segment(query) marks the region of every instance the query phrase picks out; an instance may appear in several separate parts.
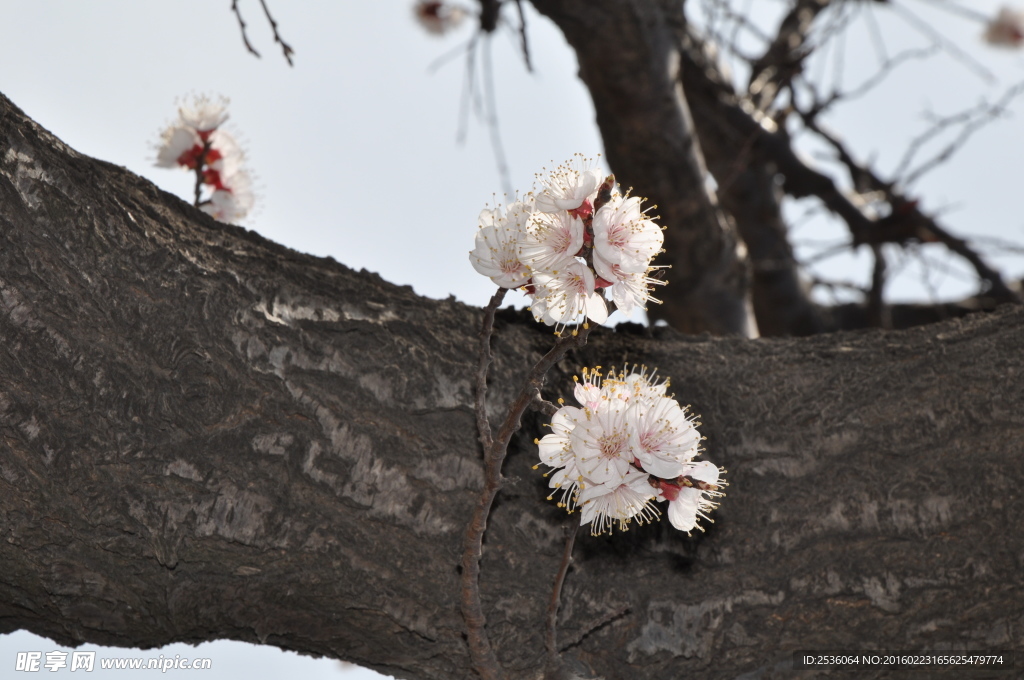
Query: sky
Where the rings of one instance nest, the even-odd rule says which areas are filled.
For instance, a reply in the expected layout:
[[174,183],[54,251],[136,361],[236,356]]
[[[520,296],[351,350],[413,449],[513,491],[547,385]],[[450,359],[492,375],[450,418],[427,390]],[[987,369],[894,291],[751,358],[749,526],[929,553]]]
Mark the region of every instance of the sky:
[[[462,115],[470,55],[478,74],[489,73],[512,190],[529,191],[537,171],[578,153],[596,157],[602,151],[589,95],[576,77],[576,60],[556,28],[525,5],[534,72],[526,72],[513,31],[504,30],[472,49],[472,23],[444,37],[430,36],[412,20],[411,0],[323,3],[267,0],[283,37],[295,50],[295,67],[286,65],[256,0],[238,0],[259,60],[245,51],[230,3],[205,0],[37,0],[5,4],[3,12],[4,38],[0,43],[0,92],[77,151],[117,163],[189,201],[192,179],[187,173],[153,167],[160,131],[174,120],[177,100],[193,92],[230,97],[228,129],[244,143],[257,191],[257,207],[242,225],[297,250],[333,258],[357,270],[365,268],[432,298],[454,297],[482,306],[493,290],[467,263],[478,212],[505,192],[483,117]],[[999,96],[1024,77],[1023,53],[992,48],[980,42],[981,24],[951,10],[945,0],[898,0],[899,11],[878,8],[852,21],[846,40],[833,43],[828,60],[810,67],[825,74],[839,72],[850,87],[874,74],[880,59],[925,43],[917,18],[945,36],[950,52],[970,55],[971,67],[947,53],[905,65],[871,95],[839,109],[827,121],[863,159],[875,159],[884,173],[893,171],[910,138],[928,129],[929,117],[950,115]],[[911,191],[956,234],[1024,243],[1024,221],[1019,208],[1022,101],[1015,101],[1007,116],[978,132],[953,159],[911,187]],[[196,649],[183,646],[141,653],[211,657],[215,667],[203,677],[275,678],[296,673],[311,679],[367,680],[378,675],[243,643],[217,643]],[[973,292],[972,276],[937,245],[920,248],[930,267],[891,250],[898,277],[886,288],[893,300],[955,298]],[[843,227],[823,216],[804,217],[807,205],[786,203],[802,257],[847,240]],[[861,284],[871,276],[864,252],[820,261],[818,275]],[[61,649],[50,642],[19,633],[0,637],[0,670],[15,662],[16,652]],[[1024,260],[1004,244],[991,251],[994,263],[1017,278],[1024,272]],[[780,3],[747,0],[756,21],[770,20]],[[819,147],[800,141],[809,162],[826,166]],[[976,0],[963,3],[982,13],[994,13],[999,2]],[[488,92],[479,76],[471,92],[477,101],[486,101]],[[133,654],[104,649],[102,655]]]

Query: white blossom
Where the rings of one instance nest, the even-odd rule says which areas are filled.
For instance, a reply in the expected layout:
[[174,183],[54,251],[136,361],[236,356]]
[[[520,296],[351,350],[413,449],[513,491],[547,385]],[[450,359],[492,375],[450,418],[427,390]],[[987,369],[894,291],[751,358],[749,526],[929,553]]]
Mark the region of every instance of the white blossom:
[[499,207],[493,210],[483,210],[479,217],[479,228],[476,235],[475,249],[470,252],[470,261],[475,270],[479,273],[489,277],[497,285],[506,288],[516,288],[526,284],[532,276],[530,269],[519,258],[519,244],[526,221],[530,215],[528,203],[514,202],[504,211]]
[[661,228],[647,218],[640,207],[641,201],[638,197],[623,198],[613,195],[608,202],[598,210],[593,219],[594,245],[594,266],[599,276],[611,282],[615,281],[616,275],[611,268],[617,264],[622,272],[647,272],[652,258],[661,251],[664,239]]
[[157,148],[156,166],[171,168],[181,165],[182,156],[198,145],[202,146],[202,141],[194,129],[178,125],[171,125],[161,135],[161,141]]
[[595,290],[595,282],[593,273],[585,263],[575,261],[561,270],[550,272],[536,272],[532,280],[535,287],[534,298],[531,309],[536,320],[542,321],[548,325],[564,326],[579,322],[581,315],[598,324],[605,322],[608,315],[606,302]]
[[[716,466],[706,460],[689,465],[684,474],[699,484],[694,486],[684,486],[679,489],[674,499],[669,499],[668,517],[673,526],[677,529],[688,533],[695,528],[700,528],[698,521],[700,517],[713,522],[706,514],[719,506],[717,502],[711,501],[709,497],[718,497],[724,495],[718,491],[720,471]],[[667,496],[663,486],[662,495]]]
[[182,125],[193,129],[199,134],[211,132],[221,126],[229,117],[227,111],[228,100],[222,96],[215,102],[205,95],[200,95],[193,98],[191,104],[184,104],[179,107],[179,120]]
[[575,261],[575,257],[584,244],[584,223],[564,210],[552,213],[535,213],[529,221],[519,241],[519,259],[530,268],[539,271],[555,271],[566,267]]
[[236,223],[242,220],[253,207],[255,200],[250,175],[244,170],[239,170],[231,175],[224,176],[221,180],[223,188],[214,191],[208,201],[202,203],[199,207],[219,221],[227,223]]
[[[629,316],[637,308],[645,309],[648,301],[659,303],[661,302],[651,294],[651,287],[657,285],[666,285],[664,280],[652,278],[648,274],[658,268],[652,267],[642,272],[630,272],[623,270],[620,265],[616,264],[604,269],[604,274],[598,273],[601,278],[600,284],[611,284],[608,288],[618,310]],[[595,266],[598,262],[598,258],[595,253]],[[613,278],[606,278],[608,274]]]
[[579,420],[569,436],[577,467],[586,478],[596,484],[620,484],[631,468],[633,457],[630,447],[630,432],[627,417],[627,403],[616,399],[602,401],[596,409],[584,409],[585,417]]
[[581,510],[581,524],[589,524],[596,535],[610,530],[617,524],[623,531],[630,521],[649,522],[661,515],[653,501],[669,501],[669,513],[673,526],[688,532],[718,504],[710,499],[722,496],[720,470],[711,463],[693,460],[700,453],[696,419],[666,394],[670,381],[657,379],[643,367],[610,372],[605,376],[598,367],[582,370],[582,380],[575,378],[574,395],[581,407],[563,406],[552,416],[551,433],[537,441],[541,463],[554,469],[549,485],[554,490],[549,500],[560,492],[559,506],[569,511]]
[[602,181],[602,175],[599,169],[585,166],[589,166],[589,160],[578,154],[573,160],[558,166],[546,176],[538,175],[542,187],[535,196],[536,208],[539,212],[556,212],[562,210],[571,211],[579,209],[586,201],[591,200]]
[[611,532],[613,525],[617,523],[620,530],[625,532],[630,521],[635,520],[641,524],[653,521],[659,517],[660,513],[652,501],[656,498],[656,494],[649,482],[649,475],[632,467],[619,482],[589,486],[580,491],[578,503],[581,507],[581,527],[591,523],[591,534],[596,535]]
[[673,398],[661,397],[650,403],[639,401],[632,406],[626,418],[629,424],[630,446],[633,456],[639,460],[644,470],[658,477],[668,479],[675,478],[682,474],[686,466],[698,453],[701,439],[694,425],[694,419]]

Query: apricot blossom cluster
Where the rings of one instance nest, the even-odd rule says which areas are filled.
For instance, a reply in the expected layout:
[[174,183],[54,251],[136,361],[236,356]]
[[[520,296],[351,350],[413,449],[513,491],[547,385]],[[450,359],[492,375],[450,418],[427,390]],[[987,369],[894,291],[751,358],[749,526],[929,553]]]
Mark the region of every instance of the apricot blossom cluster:
[[668,501],[668,518],[674,527],[689,534],[718,504],[711,499],[722,496],[721,470],[708,461],[694,461],[701,451],[696,417],[666,394],[670,381],[657,381],[644,370],[622,371],[602,375],[599,367],[582,370],[582,382],[577,377],[574,396],[579,406],[561,405],[549,424],[553,432],[536,441],[541,463],[551,468],[549,486],[554,490],[548,500],[560,495],[559,506],[570,512],[581,510],[581,525],[591,524],[592,534],[610,533],[615,524],[623,531],[633,519],[642,524],[661,517],[655,502]]
[[473,268],[503,288],[522,288],[530,298],[534,318],[559,329],[586,319],[601,324],[610,315],[604,290],[608,290],[616,307],[627,315],[653,301],[650,287],[664,282],[650,275],[659,267],[651,266],[652,259],[662,251],[663,230],[647,215],[640,198],[621,194],[612,175],[605,178],[581,155],[539,178],[539,189],[506,206],[481,211],[474,250],[469,253]]
[[221,127],[228,117],[226,98],[215,102],[204,96],[197,96],[189,104],[180,106],[177,120],[163,132],[158,146],[156,166],[169,168],[180,167],[195,173],[196,179],[195,205],[222,222],[237,222],[243,219],[252,207],[254,202],[251,177],[243,165],[246,156],[235,138]]

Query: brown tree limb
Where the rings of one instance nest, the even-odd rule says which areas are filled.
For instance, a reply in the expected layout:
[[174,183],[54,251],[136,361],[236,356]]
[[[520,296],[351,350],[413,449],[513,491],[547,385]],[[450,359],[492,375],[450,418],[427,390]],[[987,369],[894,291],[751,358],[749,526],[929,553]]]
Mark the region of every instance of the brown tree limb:
[[[0,96],[0,628],[0,633],[25,628],[67,646],[87,642],[142,647],[233,638],[352,661],[407,679],[473,678],[459,605],[458,564],[465,525],[483,486],[472,403],[475,358],[468,352],[483,312],[449,300],[430,300],[329,259],[306,256],[214,219],[119,167],[71,151]],[[596,330],[583,348],[551,369],[549,394],[567,394],[579,365],[642,362],[673,378],[676,397],[702,414],[708,459],[729,469],[730,491],[707,534],[689,540],[663,523],[608,537],[579,536],[559,615],[563,654],[581,676],[675,678],[792,677],[792,653],[799,649],[1008,650],[1020,652],[1024,503],[1024,386],[1023,309],[1009,305],[991,313],[904,332],[844,333],[800,339],[691,338],[666,329]],[[561,511],[545,501],[546,481],[533,471],[539,423],[531,419],[511,444],[481,563],[481,593],[495,654],[512,677],[537,677],[547,663],[544,628],[552,564],[562,553]],[[521,313],[499,312],[490,393],[496,404],[514,400],[524,372],[550,345],[550,333]]]

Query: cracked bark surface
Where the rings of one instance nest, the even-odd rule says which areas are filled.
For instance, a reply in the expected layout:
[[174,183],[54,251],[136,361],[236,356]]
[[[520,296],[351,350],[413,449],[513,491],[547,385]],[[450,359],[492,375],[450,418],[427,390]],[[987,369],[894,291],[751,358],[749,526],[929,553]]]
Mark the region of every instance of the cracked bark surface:
[[[303,255],[212,219],[123,169],[76,153],[0,99],[0,633],[24,628],[68,646],[83,642],[139,647],[230,638],[349,660],[405,679],[472,678],[458,605],[458,566],[465,523],[483,475],[472,407],[475,335],[482,311],[451,300],[430,300],[332,260]],[[599,329],[549,376],[545,397],[567,396],[579,365],[644,363],[671,377],[676,397],[702,415],[708,459],[729,469],[727,494],[707,534],[687,539],[664,522],[607,538],[580,537],[559,614],[567,677],[640,678],[791,678],[791,652],[802,649],[1021,650],[1022,639],[1024,381],[1024,309],[1001,306],[997,311],[901,332],[875,331],[768,340],[682,336],[668,329]],[[512,443],[497,507],[490,518],[482,562],[482,601],[497,654],[513,678],[541,677],[544,660],[543,624],[548,593],[560,559],[565,518],[549,501],[532,442],[545,419],[535,413]],[[502,311],[497,320],[489,407],[500,414],[527,369],[551,343],[550,333],[515,311]]]

